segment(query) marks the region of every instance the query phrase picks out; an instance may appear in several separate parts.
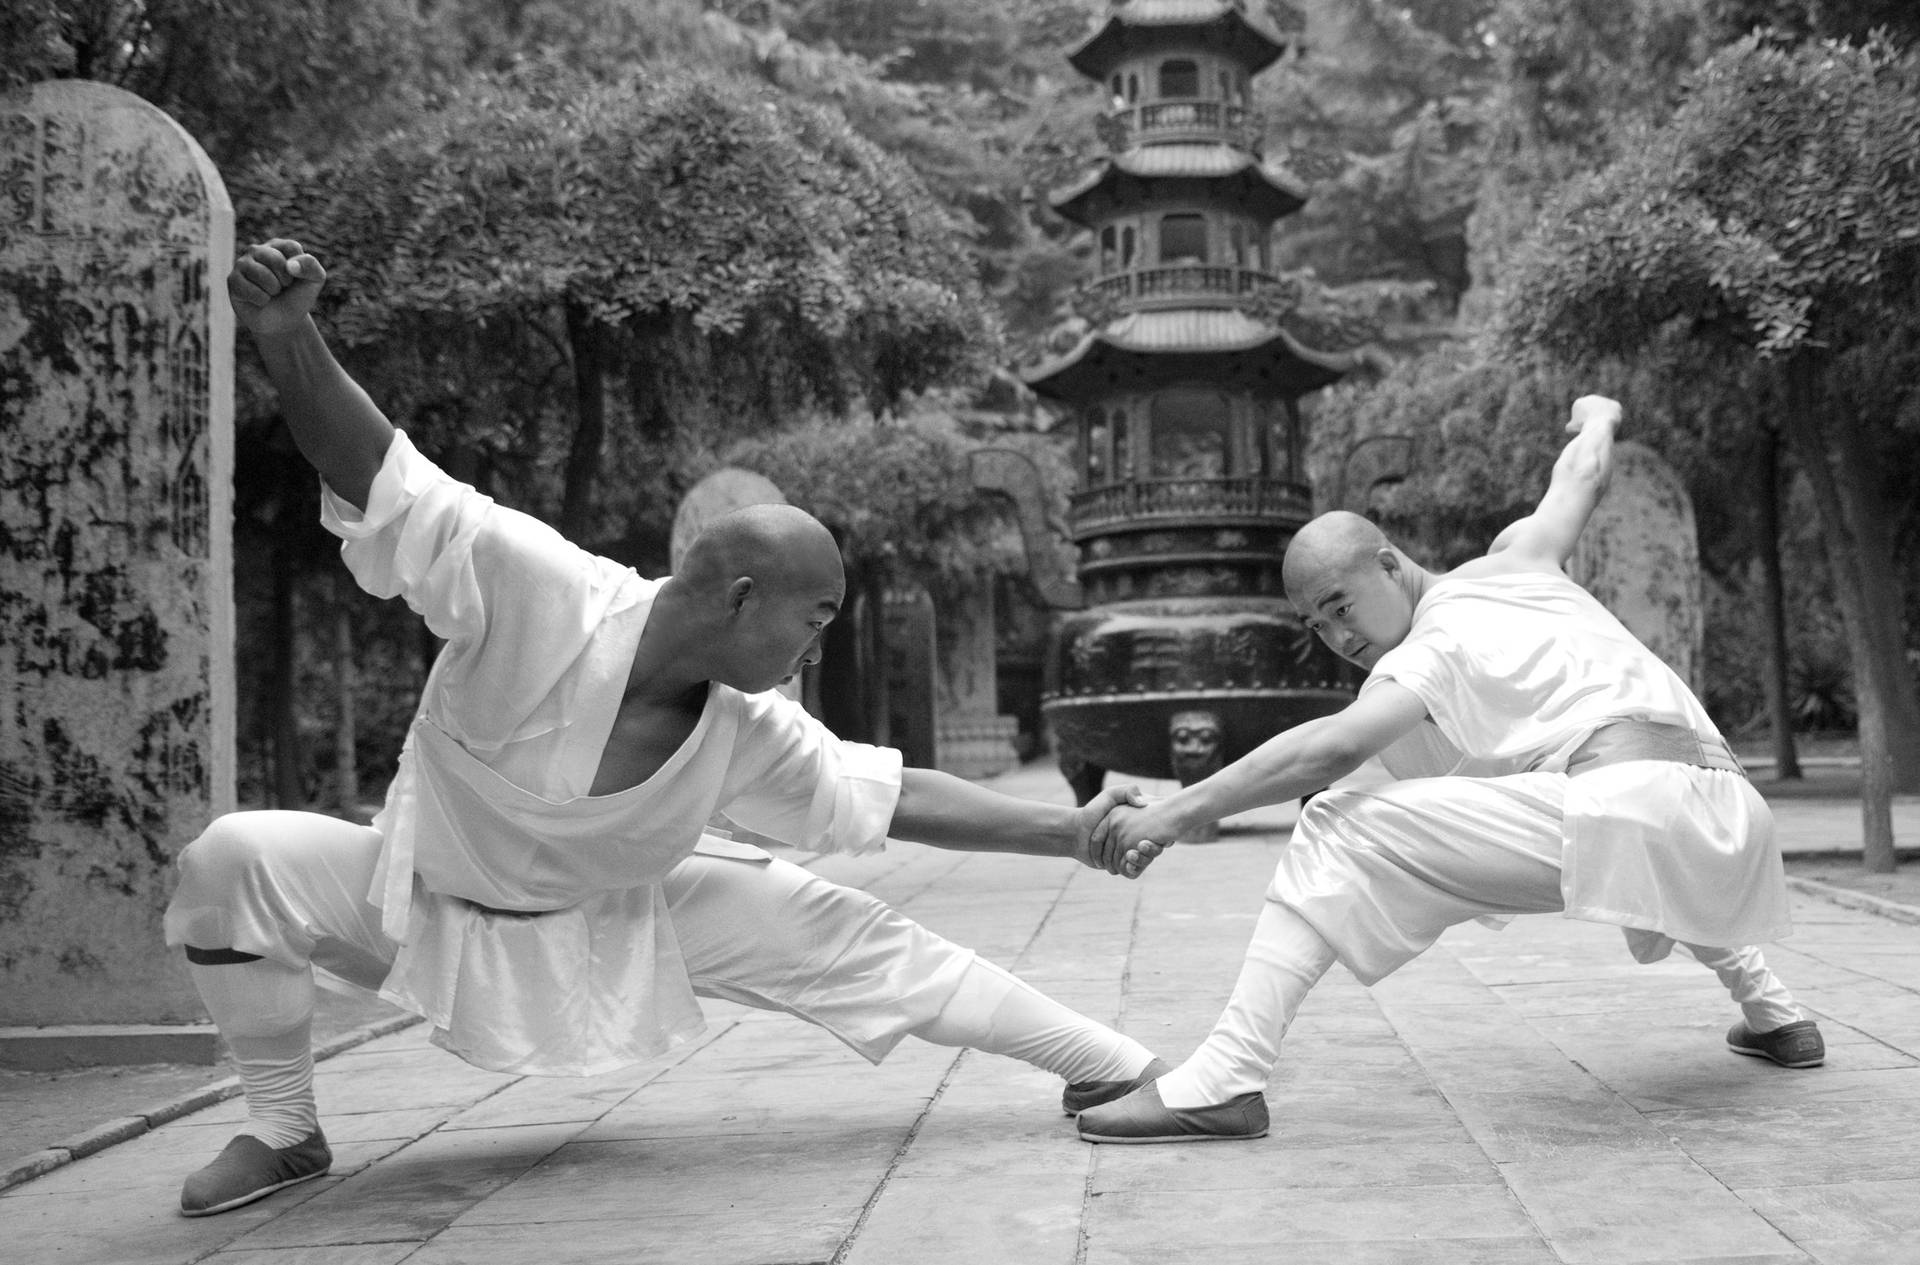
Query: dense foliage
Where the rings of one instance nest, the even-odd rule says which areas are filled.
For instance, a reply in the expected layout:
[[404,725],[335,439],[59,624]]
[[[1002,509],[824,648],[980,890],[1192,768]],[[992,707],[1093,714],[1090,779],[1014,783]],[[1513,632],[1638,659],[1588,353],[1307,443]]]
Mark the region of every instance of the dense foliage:
[[[180,117],[229,177],[245,236],[291,231],[328,258],[330,327],[374,395],[459,475],[650,571],[664,566],[667,519],[682,489],[723,459],[763,467],[842,530],[858,568],[939,583],[958,568],[1007,564],[990,522],[968,505],[961,459],[980,429],[944,420],[1008,389],[990,365],[1025,360],[1075,320],[1076,284],[1092,270],[1086,236],[1045,209],[1045,195],[1097,161],[1101,96],[1062,57],[1108,9],[1101,0],[19,0],[0,8],[0,90],[47,76],[86,76],[126,86]],[[1254,82],[1269,157],[1312,186],[1307,209],[1278,225],[1273,246],[1289,283],[1262,302],[1331,345],[1377,336],[1401,367],[1309,400],[1317,486],[1332,496],[1357,445],[1386,434],[1414,440],[1416,469],[1375,508],[1436,561],[1470,554],[1543,487],[1567,398],[1597,388],[1628,400],[1631,437],[1663,451],[1692,487],[1709,580],[1709,701],[1728,724],[1761,715],[1760,662],[1780,659],[1785,723],[1847,724],[1877,696],[1839,627],[1865,540],[1886,641],[1910,655],[1920,593],[1920,357],[1909,119],[1920,8],[1903,0],[1265,0],[1249,10],[1286,35],[1291,54]],[[243,624],[286,655],[249,655],[247,750],[286,748],[279,798],[299,802],[328,758],[296,749],[339,725],[333,607],[329,542],[311,527],[312,483],[274,423],[274,401],[243,354],[239,502]],[[354,605],[360,721],[380,727],[428,650],[406,622]],[[1014,440],[1046,445],[1029,403],[995,423]],[[1797,406],[1823,447],[1784,442]],[[1844,460],[1856,460],[1878,508],[1854,498]],[[391,735],[373,734],[361,758],[382,768]]]

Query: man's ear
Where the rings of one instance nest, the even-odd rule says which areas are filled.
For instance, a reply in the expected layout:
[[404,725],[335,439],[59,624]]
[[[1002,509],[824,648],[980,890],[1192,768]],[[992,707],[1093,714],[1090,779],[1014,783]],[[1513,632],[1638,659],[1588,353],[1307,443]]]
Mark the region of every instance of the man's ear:
[[1376,557],[1381,568],[1390,576],[1397,575],[1401,568],[1399,557],[1396,550],[1390,546],[1383,546],[1377,552]]
[[737,614],[742,610],[749,596],[754,591],[755,583],[751,576],[740,576],[730,583],[726,590],[726,610],[729,616]]

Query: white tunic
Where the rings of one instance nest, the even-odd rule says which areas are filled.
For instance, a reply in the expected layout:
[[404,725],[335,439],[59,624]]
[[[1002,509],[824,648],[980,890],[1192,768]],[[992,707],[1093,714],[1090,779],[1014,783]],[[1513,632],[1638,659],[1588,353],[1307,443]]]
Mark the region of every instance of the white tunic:
[[343,558],[362,588],[380,597],[401,596],[447,644],[435,662],[376,827],[385,840],[370,900],[381,909],[384,933],[402,945],[381,995],[431,1020],[436,1041],[482,1067],[554,1075],[592,1075],[651,1056],[701,1031],[702,1021],[658,884],[693,851],[737,849],[708,828],[718,811],[747,829],[817,852],[879,849],[899,793],[899,753],[839,740],[792,701],[772,692],[749,696],[715,683],[693,733],[651,778],[616,795],[589,795],[659,583],[577,548],[535,519],[504,508],[437,469],[397,431],[362,512],[325,491],[323,525],[344,539]]
[[[1687,686],[1584,589],[1563,575],[1528,572],[1439,580],[1421,600],[1406,640],[1380,658],[1362,689],[1390,679],[1419,696],[1442,737],[1476,765],[1562,773],[1569,756],[1593,731],[1612,720],[1635,719],[1688,726],[1699,734],[1719,737],[1713,723]],[[1568,915],[1658,935],[1631,938],[1639,957],[1659,956],[1672,940],[1715,946],[1739,946],[1778,938],[1791,930],[1782,869],[1766,804],[1740,774],[1659,761],[1627,761],[1565,779],[1563,890]]]

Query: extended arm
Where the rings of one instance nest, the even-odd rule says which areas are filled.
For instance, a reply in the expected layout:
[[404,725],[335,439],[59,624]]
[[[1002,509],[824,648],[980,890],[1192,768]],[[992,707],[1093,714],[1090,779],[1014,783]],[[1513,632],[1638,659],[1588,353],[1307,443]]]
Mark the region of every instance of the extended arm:
[[293,240],[277,239],[244,250],[228,278],[229,295],[239,322],[251,332],[280,399],[282,413],[301,452],[337,495],[364,511],[372,482],[394,434],[392,424],[334,358],[310,315],[326,276],[318,261]]
[[1095,833],[1097,844],[1118,854],[1146,839],[1169,844],[1198,826],[1258,806],[1285,801],[1320,790],[1351,771],[1413,728],[1427,713],[1417,694],[1390,680],[1373,685],[1343,711],[1287,729],[1226,768],[1143,809],[1117,808]]
[[1140,802],[1134,787],[1110,788],[1080,809],[1008,796],[935,770],[909,768],[902,771],[901,791],[888,832],[891,837],[957,850],[1019,853],[1040,856],[1072,857],[1094,867],[1135,877],[1159,850],[1142,850],[1138,867],[1126,871],[1117,852],[1111,861],[1096,860],[1089,844],[1094,828],[1115,804]]
[[1488,554],[1509,553],[1513,562],[1523,560],[1545,567],[1559,568],[1572,553],[1577,540],[1610,480],[1614,437],[1622,416],[1619,403],[1601,396],[1584,396],[1575,402],[1566,430],[1573,436],[1556,462],[1548,489],[1535,511],[1505,528],[1489,548]]

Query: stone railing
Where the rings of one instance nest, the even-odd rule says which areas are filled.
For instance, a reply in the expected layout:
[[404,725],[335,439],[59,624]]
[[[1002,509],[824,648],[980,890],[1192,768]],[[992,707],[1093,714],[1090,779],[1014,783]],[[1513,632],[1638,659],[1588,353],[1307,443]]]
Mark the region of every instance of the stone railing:
[[1070,501],[1069,526],[1075,537],[1136,523],[1188,520],[1303,518],[1311,511],[1310,493],[1298,484],[1257,476],[1204,479],[1155,479],[1112,485],[1075,493]]
[[1096,129],[1110,151],[1118,152],[1139,144],[1191,141],[1224,141],[1255,153],[1261,149],[1265,122],[1263,114],[1244,105],[1219,100],[1198,98],[1155,101],[1122,107],[1105,113]]
[[1133,269],[1099,278],[1087,284],[1088,295],[1096,305],[1129,308],[1192,306],[1224,307],[1237,305],[1236,301],[1279,284],[1277,277],[1259,270],[1233,265],[1178,264]]

